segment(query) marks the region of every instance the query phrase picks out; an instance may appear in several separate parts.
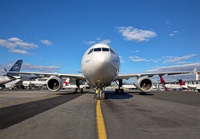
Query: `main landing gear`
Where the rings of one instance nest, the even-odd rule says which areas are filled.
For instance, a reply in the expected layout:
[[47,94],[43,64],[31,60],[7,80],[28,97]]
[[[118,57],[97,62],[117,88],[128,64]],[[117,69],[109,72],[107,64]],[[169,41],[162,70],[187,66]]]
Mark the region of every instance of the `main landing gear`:
[[78,87],[74,89],[75,94],[76,93],[80,91],[80,93],[83,93],[83,88],[80,88],[80,81],[78,80],[76,80],[76,85]]
[[83,88],[75,88],[74,91],[76,94],[78,92],[83,93]]
[[119,89],[115,89],[115,94],[122,93],[120,94],[124,94],[124,89],[120,89],[121,86],[122,88],[122,80],[117,80],[119,81],[118,88]]
[[94,99],[104,100],[106,95],[104,94],[106,93],[102,91],[104,90],[96,89]]

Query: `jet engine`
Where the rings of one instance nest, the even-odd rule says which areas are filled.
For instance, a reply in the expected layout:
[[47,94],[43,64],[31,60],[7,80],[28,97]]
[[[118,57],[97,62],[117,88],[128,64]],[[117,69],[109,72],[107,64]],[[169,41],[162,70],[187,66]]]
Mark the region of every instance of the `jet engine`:
[[62,80],[58,77],[53,76],[51,77],[47,80],[47,88],[51,91],[59,91],[62,87]]
[[144,92],[148,92],[152,89],[153,85],[152,81],[150,81],[152,80],[146,77],[143,77],[138,79],[136,84],[137,88]]

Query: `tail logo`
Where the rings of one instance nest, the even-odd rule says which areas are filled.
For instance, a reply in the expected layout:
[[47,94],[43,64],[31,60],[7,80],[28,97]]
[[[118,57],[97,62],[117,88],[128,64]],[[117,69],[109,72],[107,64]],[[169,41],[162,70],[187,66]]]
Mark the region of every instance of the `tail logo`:
[[16,63],[13,67],[14,70],[17,71],[19,70],[19,65],[17,64]]

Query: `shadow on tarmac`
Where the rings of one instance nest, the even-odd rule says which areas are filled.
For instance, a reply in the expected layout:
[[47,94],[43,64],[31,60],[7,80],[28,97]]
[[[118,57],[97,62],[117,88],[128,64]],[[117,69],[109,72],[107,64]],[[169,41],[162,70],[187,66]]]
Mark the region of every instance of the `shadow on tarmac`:
[[41,100],[27,103],[16,105],[8,107],[0,108],[0,129],[3,129],[15,124],[16,124],[27,119],[39,114],[51,109],[65,103],[78,97],[82,95],[81,93],[58,93],[62,95],[55,97]]
[[113,91],[105,91],[106,97],[106,99],[129,99],[133,97],[135,96],[125,93],[123,94],[115,94],[115,92]]

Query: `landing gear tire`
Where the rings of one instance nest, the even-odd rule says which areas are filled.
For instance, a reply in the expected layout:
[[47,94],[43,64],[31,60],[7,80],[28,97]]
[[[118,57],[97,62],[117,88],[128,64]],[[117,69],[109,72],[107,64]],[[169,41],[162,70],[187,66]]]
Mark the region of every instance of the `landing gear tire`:
[[106,95],[104,94],[106,93],[102,92],[100,98],[102,100],[104,100]]
[[95,98],[98,100],[103,100],[107,97],[106,96],[104,92],[100,93],[97,93]]
[[115,94],[122,93],[120,94],[124,94],[124,89],[115,89]]
[[77,93],[78,92],[78,88],[75,88],[74,91],[74,93]]

